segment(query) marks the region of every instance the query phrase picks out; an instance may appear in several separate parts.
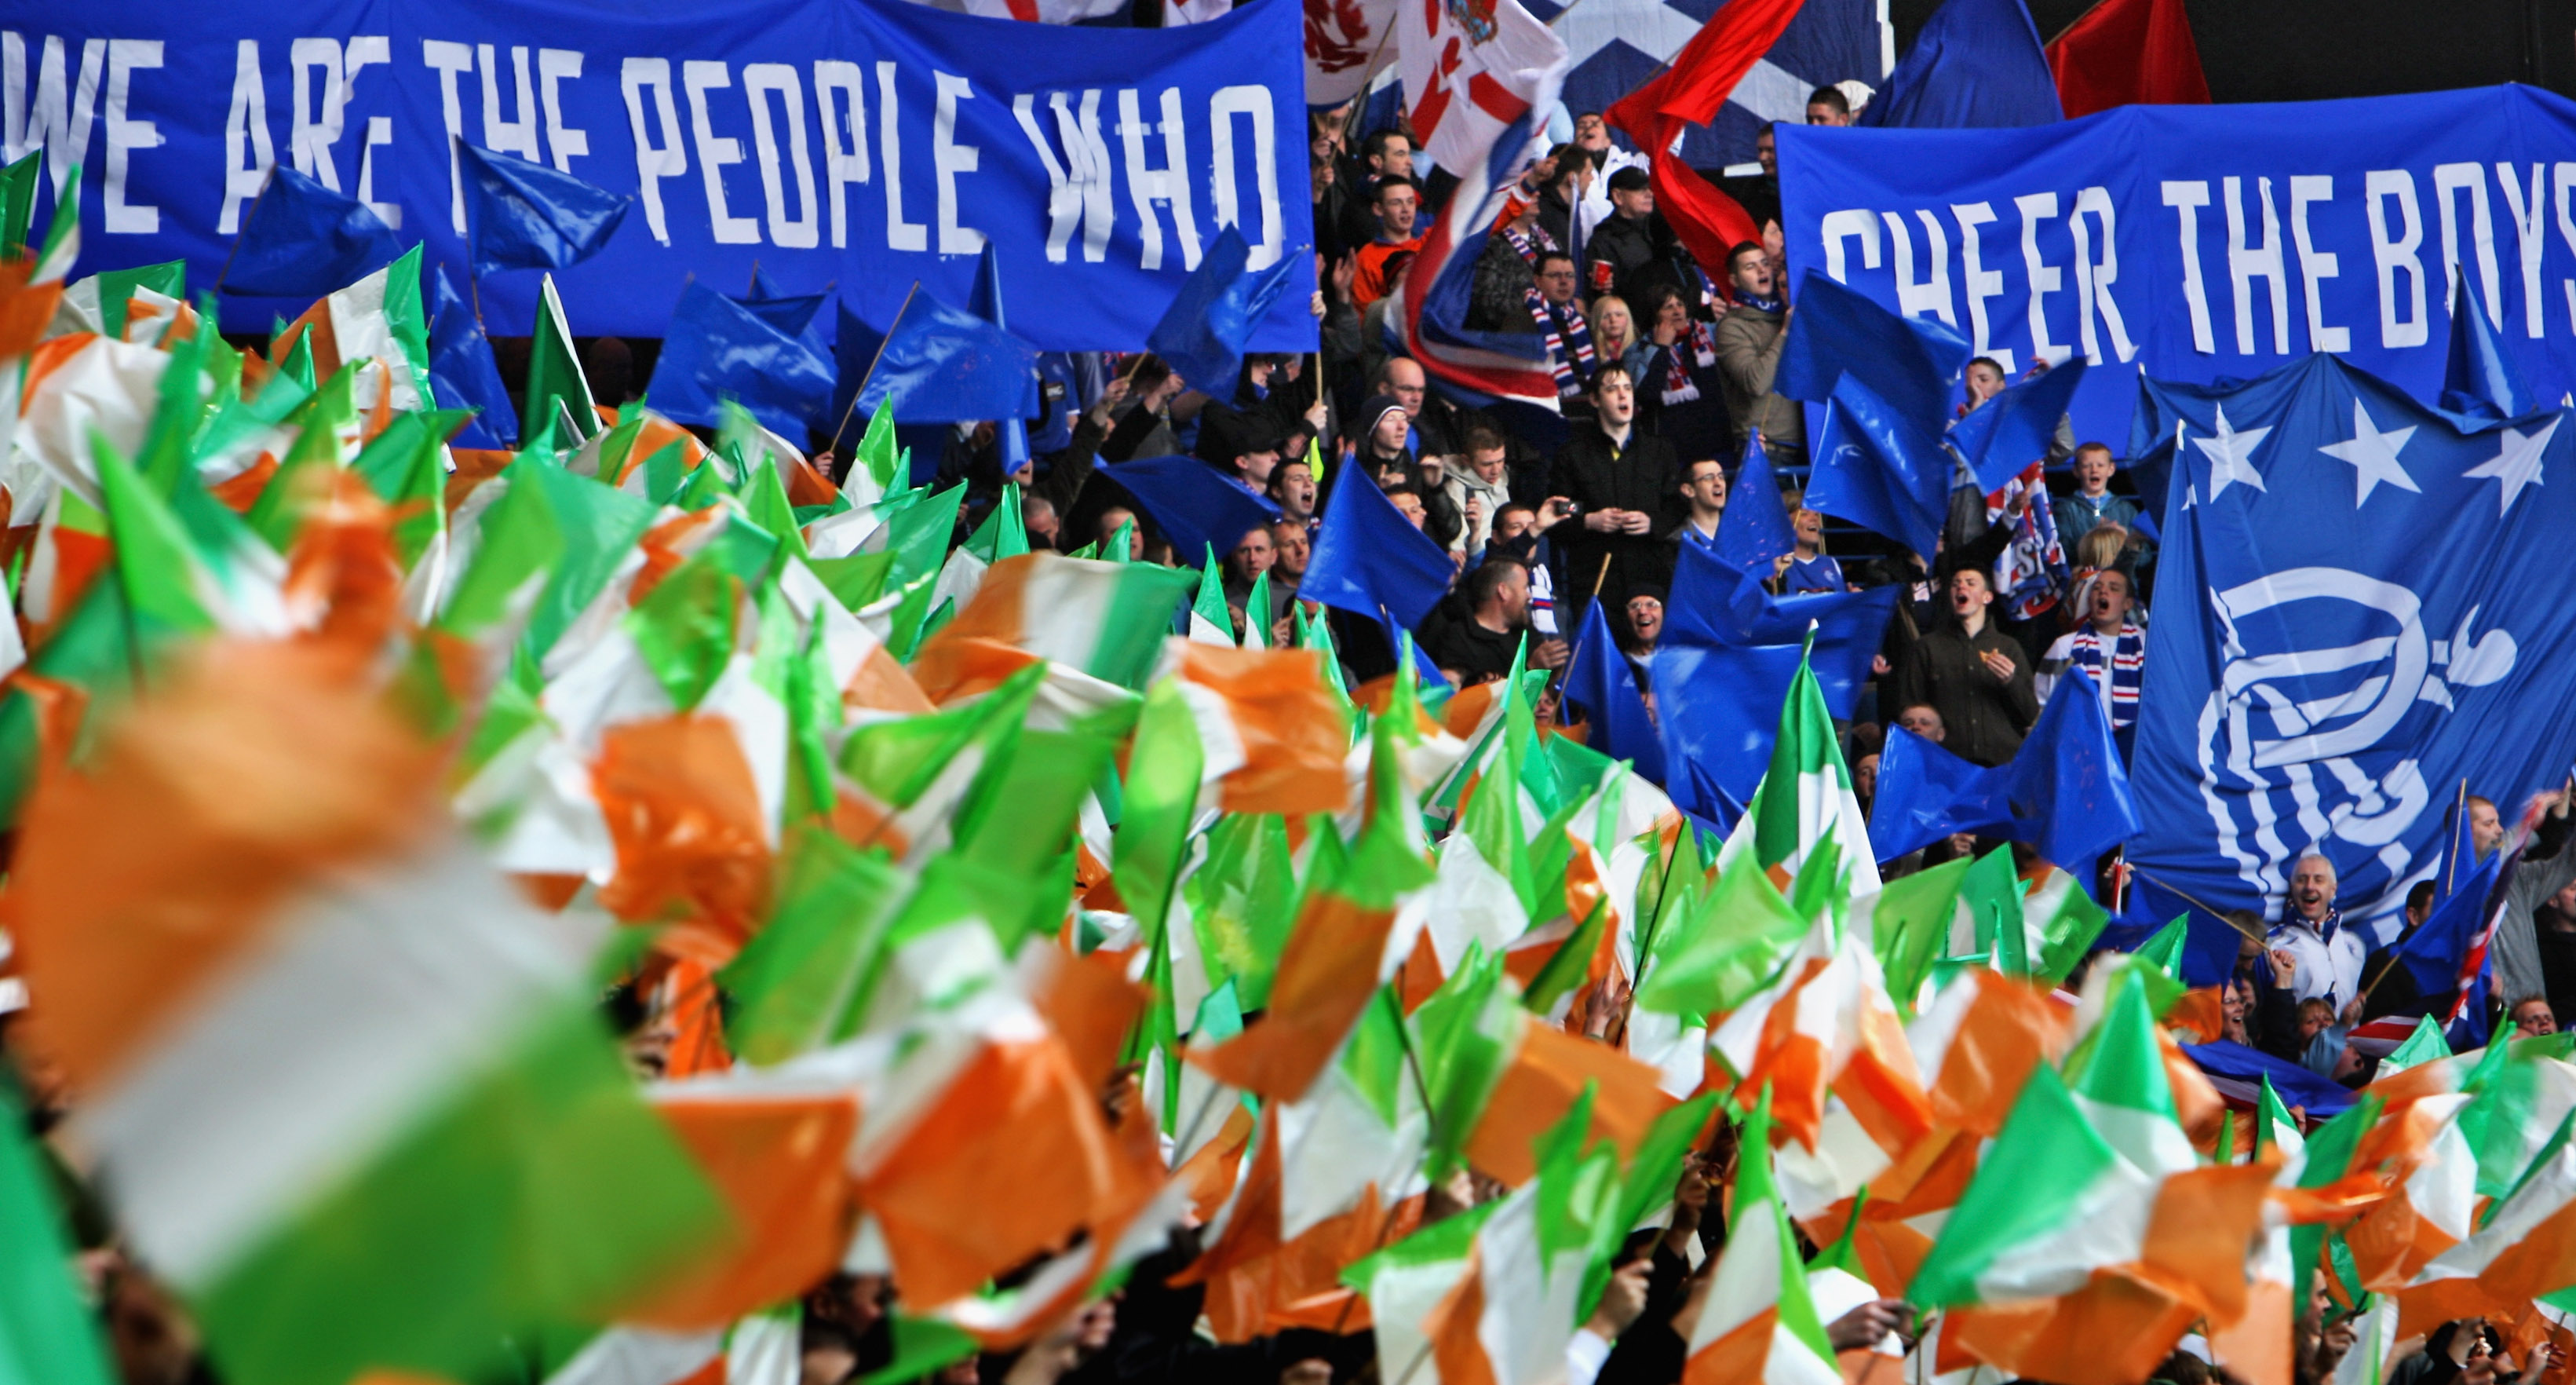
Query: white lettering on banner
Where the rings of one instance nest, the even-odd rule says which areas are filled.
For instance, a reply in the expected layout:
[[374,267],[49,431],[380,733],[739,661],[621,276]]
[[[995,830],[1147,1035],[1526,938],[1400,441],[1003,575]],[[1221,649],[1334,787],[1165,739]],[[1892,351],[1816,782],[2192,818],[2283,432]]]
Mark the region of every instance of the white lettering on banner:
[[2326,175],[2297,175],[2290,178],[2291,224],[2293,242],[2298,252],[2311,350],[2338,353],[2350,350],[2350,330],[2345,327],[2325,323],[2322,290],[2323,280],[2339,277],[2339,255],[2315,249],[2310,226],[2309,207],[2333,199],[2333,177]]
[[103,229],[110,234],[157,234],[160,224],[157,206],[129,202],[130,160],[133,151],[161,147],[165,142],[155,122],[130,120],[132,73],[164,66],[164,43],[160,40],[113,39],[109,45],[109,72],[105,112],[106,172],[103,202]]
[[2457,225],[2457,193],[2464,189],[2471,193],[2472,235],[2480,272],[2482,292],[2490,325],[2500,329],[2502,324],[2500,290],[2491,211],[2483,165],[2472,162],[2436,164],[2432,172],[2442,220],[2443,253],[2448,272],[2444,302],[2446,308],[2456,297],[2462,265]]
[[1927,233],[1928,271],[1922,283],[1915,282],[1913,246],[1900,214],[1893,212],[1880,213],[1888,228],[1898,292],[1898,311],[1912,318],[1931,312],[1947,325],[1956,327],[1947,268],[1948,250],[1946,233],[1931,211],[1918,209],[1916,213]]
[[[819,245],[819,219],[815,195],[815,182],[804,121],[803,90],[800,75],[793,66],[782,63],[747,64],[743,73],[744,90],[752,112],[755,146],[760,163],[770,241],[784,248],[812,249]],[[779,146],[771,116],[770,97],[780,97],[788,127],[788,154],[795,178],[797,217],[789,217]]]
[[2202,354],[2214,354],[2216,349],[2198,247],[2197,210],[2210,204],[2210,190],[2206,180],[2166,180],[2161,183],[2163,205],[2177,209],[2180,257],[2183,274],[2183,291],[2192,330],[2194,350]]
[[458,85],[461,74],[473,68],[473,49],[465,43],[443,40],[423,39],[423,63],[439,73],[442,113],[451,185],[451,217],[453,231],[462,237],[467,229],[461,167],[457,144],[465,136]]
[[40,148],[47,153],[46,165],[57,197],[64,190],[71,168],[85,160],[108,41],[94,38],[83,42],[77,80],[66,86],[66,49],[59,35],[44,38],[33,102],[27,100],[25,38],[14,31],[0,32],[0,65],[5,65],[5,102],[0,102],[0,126],[5,126],[7,160],[13,162]]
[[876,64],[879,93],[880,160],[886,174],[885,195],[888,249],[900,251],[922,251],[928,248],[927,227],[924,223],[906,221],[903,217],[898,105],[895,80],[896,63],[881,60]]
[[399,230],[404,222],[402,204],[381,202],[374,200],[373,179],[376,148],[391,146],[393,139],[393,120],[387,116],[369,117],[362,156],[357,198],[368,206],[389,228]]
[[1848,283],[1846,253],[1843,241],[1856,236],[1862,241],[1863,268],[1876,269],[1881,265],[1878,225],[1868,209],[1843,209],[1827,213],[1820,220],[1820,232],[1825,250],[1827,275],[1839,283]]
[[481,81],[483,136],[482,147],[489,152],[516,154],[532,163],[543,161],[538,142],[536,100],[530,74],[529,53],[527,46],[512,46],[510,53],[515,82],[517,120],[504,119],[495,44],[478,44],[477,49]]
[[937,219],[939,231],[939,253],[946,255],[981,253],[986,237],[977,229],[959,224],[955,180],[957,175],[976,172],[980,164],[980,147],[955,142],[956,103],[974,97],[968,80],[946,72],[934,72],[936,99],[934,125],[933,154],[937,191]]
[[[621,65],[621,80],[635,150],[640,195],[649,229],[657,242],[665,246],[671,244],[660,186],[664,179],[686,175],[687,158],[672,91],[669,59],[654,57],[627,57]],[[651,90],[658,137],[648,131],[644,89]]]
[[275,159],[268,123],[258,41],[245,38],[237,43],[235,76],[225,131],[225,191],[216,230],[224,237],[238,233],[243,206],[259,197]]
[[[2068,223],[2074,244],[2079,300],[2079,338],[2089,366],[2102,363],[2096,326],[2108,331],[2114,356],[2123,364],[2133,359],[2138,348],[2131,341],[2111,290],[2118,277],[2116,242],[2116,213],[2107,188],[2095,186],[2079,189]],[[2092,254],[2092,233],[2087,227],[2088,217],[2099,233],[2100,257]]]
[[[2378,278],[2382,346],[2389,348],[2420,346],[2429,340],[2426,278],[2419,254],[2423,233],[2422,219],[2412,174],[2405,169],[2369,170],[2365,175],[2365,202]],[[2400,317],[2395,280],[2401,270],[2409,277],[2411,313]],[[2386,203],[2394,199],[2402,215],[2404,234],[2392,240],[2388,232]]]
[[1984,269],[1982,242],[1978,227],[1996,222],[1997,218],[1989,202],[1952,204],[1951,211],[1960,231],[1962,267],[1961,288],[1970,323],[1973,354],[1993,359],[2008,378],[2015,373],[2014,355],[2009,349],[1993,346],[1987,300],[2002,296],[2004,280],[2001,271]]
[[[2571,195],[2576,193],[2576,162],[2561,161],[2553,165],[2552,184],[2557,223],[2562,239],[2572,254],[2576,254],[2576,206],[2571,206]],[[2571,332],[2576,332],[2576,278],[2562,279],[2562,287],[2569,309]]]
[[2527,197],[2510,163],[2498,162],[2494,168],[2515,226],[2520,262],[2527,336],[2536,339],[2544,335],[2540,267],[2546,247],[2546,232],[2541,221],[2545,210],[2543,191],[2546,169],[2539,163],[2532,164]]
[[683,83],[687,96],[695,145],[706,197],[713,238],[718,244],[758,244],[760,240],[758,218],[731,216],[722,180],[722,168],[745,161],[740,140],[715,135],[708,108],[708,91],[731,87],[732,80],[727,63],[719,60],[691,60],[683,62]]
[[582,73],[585,55],[578,51],[542,47],[538,52],[538,71],[548,147],[551,151],[553,167],[559,172],[571,173],[571,159],[589,155],[586,131],[569,127],[563,119],[560,88],[562,81],[579,79]]
[[1261,238],[1250,241],[1247,270],[1261,270],[1275,264],[1284,252],[1284,230],[1280,213],[1275,160],[1275,127],[1270,91],[1259,85],[1233,85],[1219,89],[1210,100],[1215,180],[1216,225],[1240,227],[1233,118],[1246,115],[1252,124],[1257,194],[1260,200]]
[[2030,286],[2027,308],[2034,362],[2053,366],[2063,363],[2072,352],[2066,347],[2055,343],[2049,334],[2045,313],[2045,296],[2063,289],[2062,270],[2043,261],[2037,238],[2040,223],[2058,217],[2059,199],[2055,192],[2022,195],[2013,199],[2022,217],[2021,245]]
[[[342,135],[347,97],[344,80],[341,45],[331,37],[303,37],[291,41],[289,57],[293,117],[290,129],[290,157],[296,171],[337,192],[342,188],[330,148]],[[314,101],[314,74],[320,76],[320,99]]]
[[[357,199],[370,207],[389,227],[398,230],[402,225],[402,209],[398,203],[378,203],[373,196],[374,149],[392,144],[393,120],[388,116],[369,117],[361,146]],[[342,98],[342,120],[348,102],[354,98],[363,68],[377,65],[392,67],[392,49],[389,35],[354,35],[347,41],[344,51]]]
[[2289,354],[2287,278],[2281,250],[2280,228],[2269,177],[2257,179],[2264,239],[2260,245],[2248,244],[2241,178],[2230,175],[2222,181],[2228,228],[2228,258],[2233,295],[2237,348],[2240,355],[2256,354],[2251,290],[2253,278],[2265,279],[2273,322],[2273,354]]
[[[1141,269],[1159,270],[1163,259],[1162,227],[1153,206],[1161,202],[1170,206],[1185,269],[1196,269],[1203,253],[1193,211],[1181,91],[1165,87],[1160,96],[1161,122],[1148,122],[1141,119],[1138,90],[1121,89],[1119,133],[1123,141],[1127,177],[1134,206],[1141,220]],[[1159,127],[1164,141],[1164,163],[1159,168],[1147,164],[1145,136]]]
[[1014,114],[1048,173],[1050,229],[1045,254],[1051,263],[1065,263],[1072,232],[1079,225],[1084,229],[1084,260],[1091,263],[1102,263],[1113,226],[1114,210],[1111,164],[1099,121],[1100,90],[1084,90],[1077,117],[1065,91],[1052,92],[1048,98],[1065,151],[1060,160],[1033,112],[1034,96],[1023,92],[1014,99]]
[[[822,128],[826,181],[831,209],[831,243],[836,249],[847,245],[848,216],[846,187],[871,180],[862,71],[855,62],[825,59],[814,63],[815,94]],[[842,102],[838,113],[835,108],[835,92]]]

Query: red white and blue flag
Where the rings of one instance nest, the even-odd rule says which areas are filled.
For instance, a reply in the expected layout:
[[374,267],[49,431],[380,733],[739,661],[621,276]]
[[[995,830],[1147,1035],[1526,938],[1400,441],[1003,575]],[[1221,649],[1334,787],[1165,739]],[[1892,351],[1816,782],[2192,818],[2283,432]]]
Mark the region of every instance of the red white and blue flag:
[[1564,42],[1514,0],[1403,0],[1397,13],[1399,58],[1413,127],[1435,166],[1456,171],[1463,180],[1427,233],[1396,302],[1407,352],[1447,383],[1483,395],[1556,409],[1557,384],[1544,359],[1530,353],[1539,338],[1471,330],[1466,324],[1476,262],[1523,168],[1541,149],[1540,117],[1555,104],[1568,59]]

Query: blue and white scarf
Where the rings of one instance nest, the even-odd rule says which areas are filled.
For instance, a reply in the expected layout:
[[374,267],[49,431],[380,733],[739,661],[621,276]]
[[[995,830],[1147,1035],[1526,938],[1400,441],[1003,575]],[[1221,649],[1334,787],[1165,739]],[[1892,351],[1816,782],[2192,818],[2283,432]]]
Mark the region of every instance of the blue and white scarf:
[[2135,725],[2143,676],[2145,632],[2135,624],[2125,622],[2115,636],[2107,640],[2089,624],[2070,635],[2068,666],[2085,669],[2099,687],[2108,686],[2110,721],[2116,731]]

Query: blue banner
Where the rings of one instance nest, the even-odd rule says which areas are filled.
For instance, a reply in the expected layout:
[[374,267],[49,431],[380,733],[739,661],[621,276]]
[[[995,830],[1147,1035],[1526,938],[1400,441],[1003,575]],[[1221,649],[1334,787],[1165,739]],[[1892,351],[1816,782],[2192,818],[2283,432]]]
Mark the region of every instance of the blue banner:
[[2576,607],[2563,598],[2576,581],[2576,430],[2559,410],[2466,432],[2387,385],[2321,353],[2250,383],[2222,388],[2148,387],[2140,405],[2159,436],[2181,439],[2170,486],[2131,780],[2143,832],[2128,847],[2160,919],[2189,899],[2212,909],[2253,908],[2275,919],[2295,860],[2313,850],[2335,864],[2347,918],[2370,917],[2386,940],[2407,887],[2444,861],[2444,820],[2463,792],[2490,798],[2510,817],[2529,795],[2564,782],[2576,748]]
[[[193,288],[213,286],[273,163],[365,202],[463,281],[467,196],[450,138],[566,171],[636,203],[603,252],[557,277],[575,332],[660,336],[690,276],[738,294],[757,268],[784,293],[845,292],[882,329],[916,279],[941,300],[966,303],[987,238],[999,249],[1018,335],[1051,351],[1137,347],[1224,225],[1239,226],[1255,268],[1292,260],[1291,285],[1250,343],[1253,350],[1311,349],[1315,343],[1299,9],[1287,0],[1253,4],[1211,24],[1161,30],[1086,28],[974,18],[896,0],[306,0],[242,6],[103,0],[78,5],[0,0],[0,74],[7,158],[44,147],[54,186],[80,163],[84,254],[75,274],[186,258]],[[496,335],[528,332],[539,275],[516,271],[480,283],[481,316]],[[258,331],[303,302],[228,296],[225,326]]]
[[2072,408],[2078,436],[2125,449],[2136,376],[2197,382],[2258,377],[2314,350],[2331,351],[2424,400],[2438,396],[2457,273],[2541,398],[2554,401],[2576,381],[2576,103],[2533,87],[2507,87],[2292,105],[2132,106],[2061,124],[1998,131],[1782,128],[1779,155],[1791,277],[1814,267],[1896,311],[1949,323],[2016,377],[2035,359],[2082,355],[2092,366]]

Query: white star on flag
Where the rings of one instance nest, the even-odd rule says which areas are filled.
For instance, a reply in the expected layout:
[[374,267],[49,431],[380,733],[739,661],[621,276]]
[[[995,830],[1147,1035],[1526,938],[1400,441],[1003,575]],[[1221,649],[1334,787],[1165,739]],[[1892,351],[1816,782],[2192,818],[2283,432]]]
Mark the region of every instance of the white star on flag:
[[2547,426],[2529,435],[2509,426],[2502,430],[2499,456],[2463,472],[2463,479],[2494,479],[2500,481],[2499,518],[2509,511],[2522,487],[2543,484],[2541,473],[2544,451],[2565,415],[2551,418]]
[[2221,404],[2216,411],[2214,438],[2190,440],[2208,457],[2211,465],[2212,489],[2208,499],[2214,502],[2233,483],[2242,483],[2258,491],[2268,491],[2263,479],[2251,463],[2251,455],[2273,429],[2269,425],[2239,432],[2231,428]]
[[2403,490],[2420,494],[2420,488],[2402,467],[2398,455],[2418,430],[2413,426],[2382,432],[2376,428],[2360,400],[2354,399],[2354,436],[2346,441],[2321,447],[2319,451],[2353,466],[2356,472],[2356,509],[2365,502],[2377,485],[2383,482]]

